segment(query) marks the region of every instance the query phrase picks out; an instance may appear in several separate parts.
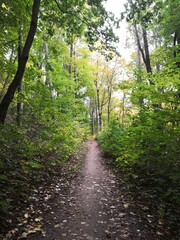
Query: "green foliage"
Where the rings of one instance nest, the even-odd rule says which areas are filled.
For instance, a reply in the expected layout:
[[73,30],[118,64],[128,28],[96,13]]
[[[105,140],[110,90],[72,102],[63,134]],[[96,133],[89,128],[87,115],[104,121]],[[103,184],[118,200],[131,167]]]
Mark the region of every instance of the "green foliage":
[[1,127],[0,150],[0,208],[1,216],[0,221],[6,226],[6,222],[4,218],[8,216],[10,209],[13,210],[15,206],[21,202],[22,203],[30,197],[33,189],[35,188],[46,179],[50,177],[51,172],[55,173],[57,171],[61,171],[60,167],[63,161],[67,162],[70,157],[77,149],[82,141],[85,137],[85,131],[78,122],[63,122],[62,120],[58,123],[45,121],[45,119],[37,119],[38,116],[34,115],[32,124],[31,122],[28,129],[26,127],[19,129],[14,126],[5,126]]
[[[131,124],[124,126],[116,121],[110,122],[99,135],[98,138],[102,148],[114,157],[114,164],[119,171],[124,173],[132,183],[134,189],[147,194],[147,201],[152,198],[156,204],[157,195],[161,205],[156,206],[161,218],[165,218],[169,225],[179,227],[175,216],[179,214],[180,204],[180,159],[179,142],[180,134],[179,119],[180,114],[179,101],[179,69],[174,62],[170,61],[170,57],[167,58],[166,64],[162,70],[152,75],[151,78],[142,72],[138,73],[142,81],[135,81],[131,86],[127,83],[123,84],[124,89],[131,89],[131,102],[139,108],[139,112],[131,116]],[[154,85],[148,83],[150,78]],[[140,106],[139,98],[143,99]],[[170,217],[172,215],[174,219]]]
[[[35,44],[28,63],[24,77],[23,90],[21,93],[17,93],[10,109],[6,126],[1,126],[0,139],[0,219],[1,225],[7,225],[6,219],[10,211],[14,211],[16,205],[27,201],[30,197],[34,188],[42,184],[45,179],[50,179],[52,175],[61,173],[61,166],[64,161],[65,164],[76,151],[83,140],[89,136],[89,127],[88,112],[84,102],[85,98],[93,95],[93,89],[92,80],[93,76],[91,67],[88,61],[87,50],[83,54],[79,56],[78,60],[73,62],[76,73],[73,79],[70,75],[67,67],[70,61],[68,49],[67,45],[61,41],[60,35],[58,33],[52,37],[51,41],[47,39],[48,48],[47,57],[43,52],[45,41],[43,39]],[[18,127],[16,124],[16,104],[20,99],[23,104],[23,111],[21,116],[22,126]],[[42,36],[42,33],[38,33],[37,36]]]
[[[16,93],[7,117],[7,125],[0,128],[0,219],[5,226],[8,214],[14,209],[17,204],[27,200],[35,187],[46,179],[51,178],[51,173],[55,174],[61,171],[61,164],[68,161],[71,155],[75,152],[82,141],[89,136],[89,116],[88,101],[93,107],[92,120],[95,112],[99,113],[96,120],[102,115],[103,124],[107,122],[107,113],[101,109],[97,109],[97,104],[94,82],[99,75],[101,88],[96,90],[100,95],[101,105],[104,106],[111,87],[107,77],[113,75],[103,67],[96,69],[97,61],[92,64],[89,51],[79,43],[85,39],[91,49],[97,49],[105,54],[108,59],[116,51],[112,43],[118,41],[112,30],[112,25],[118,25],[118,19],[115,19],[113,14],[106,12],[101,0],[97,1],[72,0],[68,1],[42,1],[37,32],[30,54],[23,80],[23,91]],[[140,66],[135,72],[133,84],[123,81],[122,85],[126,93],[131,93],[131,102],[138,110],[134,111],[129,125],[124,125],[115,120],[111,121],[98,136],[100,142],[104,150],[115,157],[115,167],[123,171],[139,185],[147,187],[148,191],[156,196],[160,193],[160,201],[166,200],[172,202],[175,206],[179,206],[180,196],[179,186],[180,178],[180,162],[178,158],[179,150],[179,87],[179,69],[176,64],[179,60],[179,44],[172,45],[168,44],[156,49],[151,56],[153,69],[159,66],[160,71],[155,72],[152,76],[147,75]],[[18,47],[23,46],[27,34],[33,1],[16,1],[4,0],[0,7],[1,42],[0,57],[0,64],[2,68],[0,75],[0,100],[2,99],[15,74],[18,62]],[[162,28],[162,34],[169,40],[172,34],[176,34],[179,42],[179,17],[178,12],[179,8],[178,1],[139,1],[129,0],[126,10],[126,19],[134,24],[140,24],[147,29],[154,29],[154,23],[159,24],[157,29]],[[16,125],[16,106],[19,101],[24,104],[21,116],[21,127]],[[116,99],[112,95],[113,108],[111,116],[118,116]],[[130,117],[123,109],[123,120]],[[69,44],[74,50],[69,54]],[[163,215],[164,209],[158,211]],[[126,108],[124,100],[122,107]],[[103,82],[106,74],[107,81]],[[110,49],[111,55],[106,51]]]
[[98,139],[103,149],[110,154],[113,154],[113,156],[117,157],[121,154],[124,142],[123,144],[122,139],[124,139],[126,135],[126,130],[124,126],[117,121],[115,120],[111,120],[108,125],[103,131],[99,136],[98,134]]
[[142,1],[128,0],[126,4],[125,5],[126,10],[122,15],[122,17],[126,16],[126,21],[128,22],[132,22],[134,23],[143,25],[146,29],[147,28],[153,23],[154,18],[158,16],[162,8],[162,2],[158,0],[154,1],[155,0],[144,0]]
[[[114,164],[121,174],[123,171],[125,175],[132,182],[134,189],[147,193],[147,201],[154,199],[154,204],[156,204],[156,200],[158,195],[158,201],[162,203],[163,206],[169,206],[169,211],[164,207],[163,211],[168,213],[167,217],[170,215],[178,215],[177,209],[180,209],[180,174],[179,143],[180,131],[179,126],[170,122],[171,117],[169,111],[164,110],[154,111],[147,109],[142,109],[137,116],[133,117],[131,125],[127,127],[123,126],[116,121],[110,122],[108,126],[99,134],[98,139],[104,151],[108,152],[114,159]],[[175,216],[172,222],[167,223],[177,225],[174,221]],[[160,207],[158,204],[157,208],[160,212]],[[167,222],[172,220],[168,217]]]
[[179,17],[180,5],[180,1],[178,0],[176,1],[165,1],[163,5],[164,5],[163,9],[162,10],[160,21],[160,30],[163,35],[168,43],[171,42],[173,42],[172,35],[173,33],[173,36],[176,32],[178,42],[179,44],[180,38],[180,21]]
[[[126,127],[114,121],[109,124],[100,135],[99,139],[103,147],[117,159],[117,165],[131,166],[133,165],[135,170],[136,168],[147,174],[168,175],[169,180],[173,175],[178,175],[179,158],[178,160],[179,152],[178,142],[179,136],[179,117],[180,113],[179,102],[179,68],[170,60],[166,63],[166,67],[162,70],[153,74],[150,79],[155,85],[149,85],[149,76],[140,71],[135,74],[139,74],[141,81],[134,81],[134,85],[131,83],[131,102],[137,106],[139,106],[139,98],[144,99],[139,108],[139,113],[132,117],[130,126]],[[125,83],[124,88],[130,88],[130,85],[126,84]],[[170,168],[172,172],[168,172]]]

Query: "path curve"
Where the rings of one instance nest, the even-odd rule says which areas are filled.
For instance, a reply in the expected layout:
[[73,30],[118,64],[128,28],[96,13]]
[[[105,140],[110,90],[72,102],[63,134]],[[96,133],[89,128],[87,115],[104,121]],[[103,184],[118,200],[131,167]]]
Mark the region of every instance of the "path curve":
[[27,239],[32,240],[87,240],[104,240],[108,239],[117,240],[156,240],[142,223],[141,220],[131,207],[130,199],[123,192],[119,182],[116,178],[115,174],[103,163],[98,145],[96,140],[90,139],[88,142],[88,149],[83,169],[79,176],[73,180],[70,184],[65,187],[64,191],[60,191],[53,200],[48,203],[51,210],[45,214],[43,212],[43,217],[44,225],[42,226],[43,230],[40,234],[30,234]]

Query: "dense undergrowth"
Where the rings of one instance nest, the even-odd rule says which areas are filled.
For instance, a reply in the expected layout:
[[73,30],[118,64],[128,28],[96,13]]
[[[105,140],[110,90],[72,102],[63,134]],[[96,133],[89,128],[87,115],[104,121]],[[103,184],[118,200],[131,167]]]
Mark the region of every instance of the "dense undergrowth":
[[86,128],[83,128],[76,122],[71,123],[67,121],[63,123],[54,124],[50,125],[46,124],[47,125],[40,124],[30,128],[24,127],[19,128],[14,125],[1,126],[0,133],[1,138],[0,139],[0,226],[3,231],[15,221],[16,208],[27,204],[31,199],[32,194],[38,187],[51,182],[55,175],[60,176],[63,172],[63,165],[68,166],[68,162],[71,156],[75,153],[82,142],[87,136]]
[[111,155],[113,158],[113,164],[120,174],[123,174],[130,183],[131,187],[131,191],[135,194],[135,199],[145,202],[157,216],[157,223],[159,222],[171,230],[174,235],[178,237],[180,224],[178,219],[180,207],[180,170],[179,147],[179,127],[177,126],[168,125],[165,120],[167,118],[165,110],[154,111],[146,110],[142,110],[137,116],[133,118],[131,125],[127,126],[124,125],[115,120],[111,121],[107,127],[98,135],[98,139],[104,151]]

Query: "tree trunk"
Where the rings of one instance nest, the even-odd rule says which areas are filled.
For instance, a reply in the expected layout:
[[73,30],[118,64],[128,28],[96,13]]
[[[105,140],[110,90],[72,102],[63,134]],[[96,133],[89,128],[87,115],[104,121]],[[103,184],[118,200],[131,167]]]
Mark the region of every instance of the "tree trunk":
[[[22,118],[23,104],[21,100],[18,100],[17,105],[17,125],[20,126],[22,125]],[[22,34],[22,27],[20,27],[18,39],[19,40],[18,47],[18,66],[20,63],[20,61],[22,53],[22,43],[23,39]],[[23,89],[23,83],[22,78],[18,87],[18,93],[21,93]],[[19,24],[21,24],[20,22]]]
[[[139,48],[137,50],[138,61],[137,64],[136,68],[137,67],[140,73],[142,72],[141,59],[141,54]],[[140,108],[142,108],[144,101],[144,100],[141,94],[139,97],[139,104]],[[138,82],[142,82],[142,79],[141,74],[137,74],[137,80]]]
[[138,25],[134,24],[135,32],[138,48],[141,53],[142,58],[146,68],[147,73],[152,73],[152,70],[150,60],[149,48],[148,43],[147,36],[147,32],[143,27],[142,29],[142,33],[143,39],[144,49],[142,48],[140,39],[138,31],[137,26]]
[[147,36],[147,32],[144,28],[142,29],[143,33],[143,39],[144,45],[145,59],[146,59],[145,64],[147,72],[147,73],[151,73],[152,75],[152,70],[150,60],[149,48],[148,43]]
[[0,104],[0,121],[3,125],[4,124],[9,106],[12,101],[14,97],[15,92],[20,83],[21,83],[22,79],[25,69],[29,54],[34,38],[37,26],[39,9],[41,0],[34,0],[33,6],[32,9],[32,14],[30,27],[26,40],[19,62],[18,68],[14,78],[2,100]]
[[[153,74],[152,73],[152,69],[150,59],[149,48],[147,36],[147,31],[142,26],[142,37],[144,48],[144,50],[142,47],[138,31],[136,23],[135,25],[134,23],[135,33],[137,41],[138,48],[140,52],[144,63],[146,68],[147,73]],[[150,84],[153,85],[155,84],[149,79]]]
[[139,35],[138,31],[137,26],[138,25],[134,24],[135,32],[137,43],[138,48],[141,54],[144,64],[146,63],[146,59],[143,48],[142,48]]
[[98,117],[98,124],[99,122],[98,126],[99,124],[98,130],[101,130],[102,126],[101,114],[103,113],[101,113],[100,102],[99,89],[96,89],[97,99],[97,103]]
[[95,133],[97,133],[98,132],[99,124],[98,112],[98,108],[97,99],[95,99],[95,121],[96,119],[95,124]]
[[[72,76],[72,58],[73,58],[73,50],[74,50],[73,42],[70,44],[70,63],[69,63],[69,74]],[[73,41],[73,40],[72,40]]]
[[110,120],[110,114],[111,110],[110,112],[111,99],[111,95],[110,94],[108,101],[108,112],[107,110],[108,114],[108,123]]
[[91,97],[90,99],[89,108],[90,121],[91,133],[93,136],[95,132],[94,127],[94,114],[95,110],[94,105],[94,101]]
[[108,84],[109,85],[108,88],[108,104],[107,109],[108,107],[107,111],[108,115],[108,123],[110,120],[111,106],[112,91],[112,83],[113,77],[112,75]]

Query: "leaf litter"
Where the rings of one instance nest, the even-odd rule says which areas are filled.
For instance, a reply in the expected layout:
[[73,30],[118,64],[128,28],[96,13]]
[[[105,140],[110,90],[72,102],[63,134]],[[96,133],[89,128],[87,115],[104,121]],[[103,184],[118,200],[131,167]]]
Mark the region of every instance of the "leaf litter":
[[156,232],[147,225],[148,222],[152,222],[152,216],[147,214],[147,221],[141,218],[136,212],[136,207],[133,203],[133,199],[126,188],[126,184],[123,180],[119,181],[116,176],[109,167],[105,164],[97,143],[93,138],[88,143],[88,151],[86,155],[84,166],[81,171],[76,177],[70,178],[66,176],[59,178],[57,182],[52,184],[46,189],[40,188],[36,193],[34,197],[34,204],[28,206],[21,218],[17,227],[7,233],[3,240],[13,239],[46,240],[104,240],[106,239],[119,240],[123,239],[128,240],[151,240],[164,239],[161,232]]

